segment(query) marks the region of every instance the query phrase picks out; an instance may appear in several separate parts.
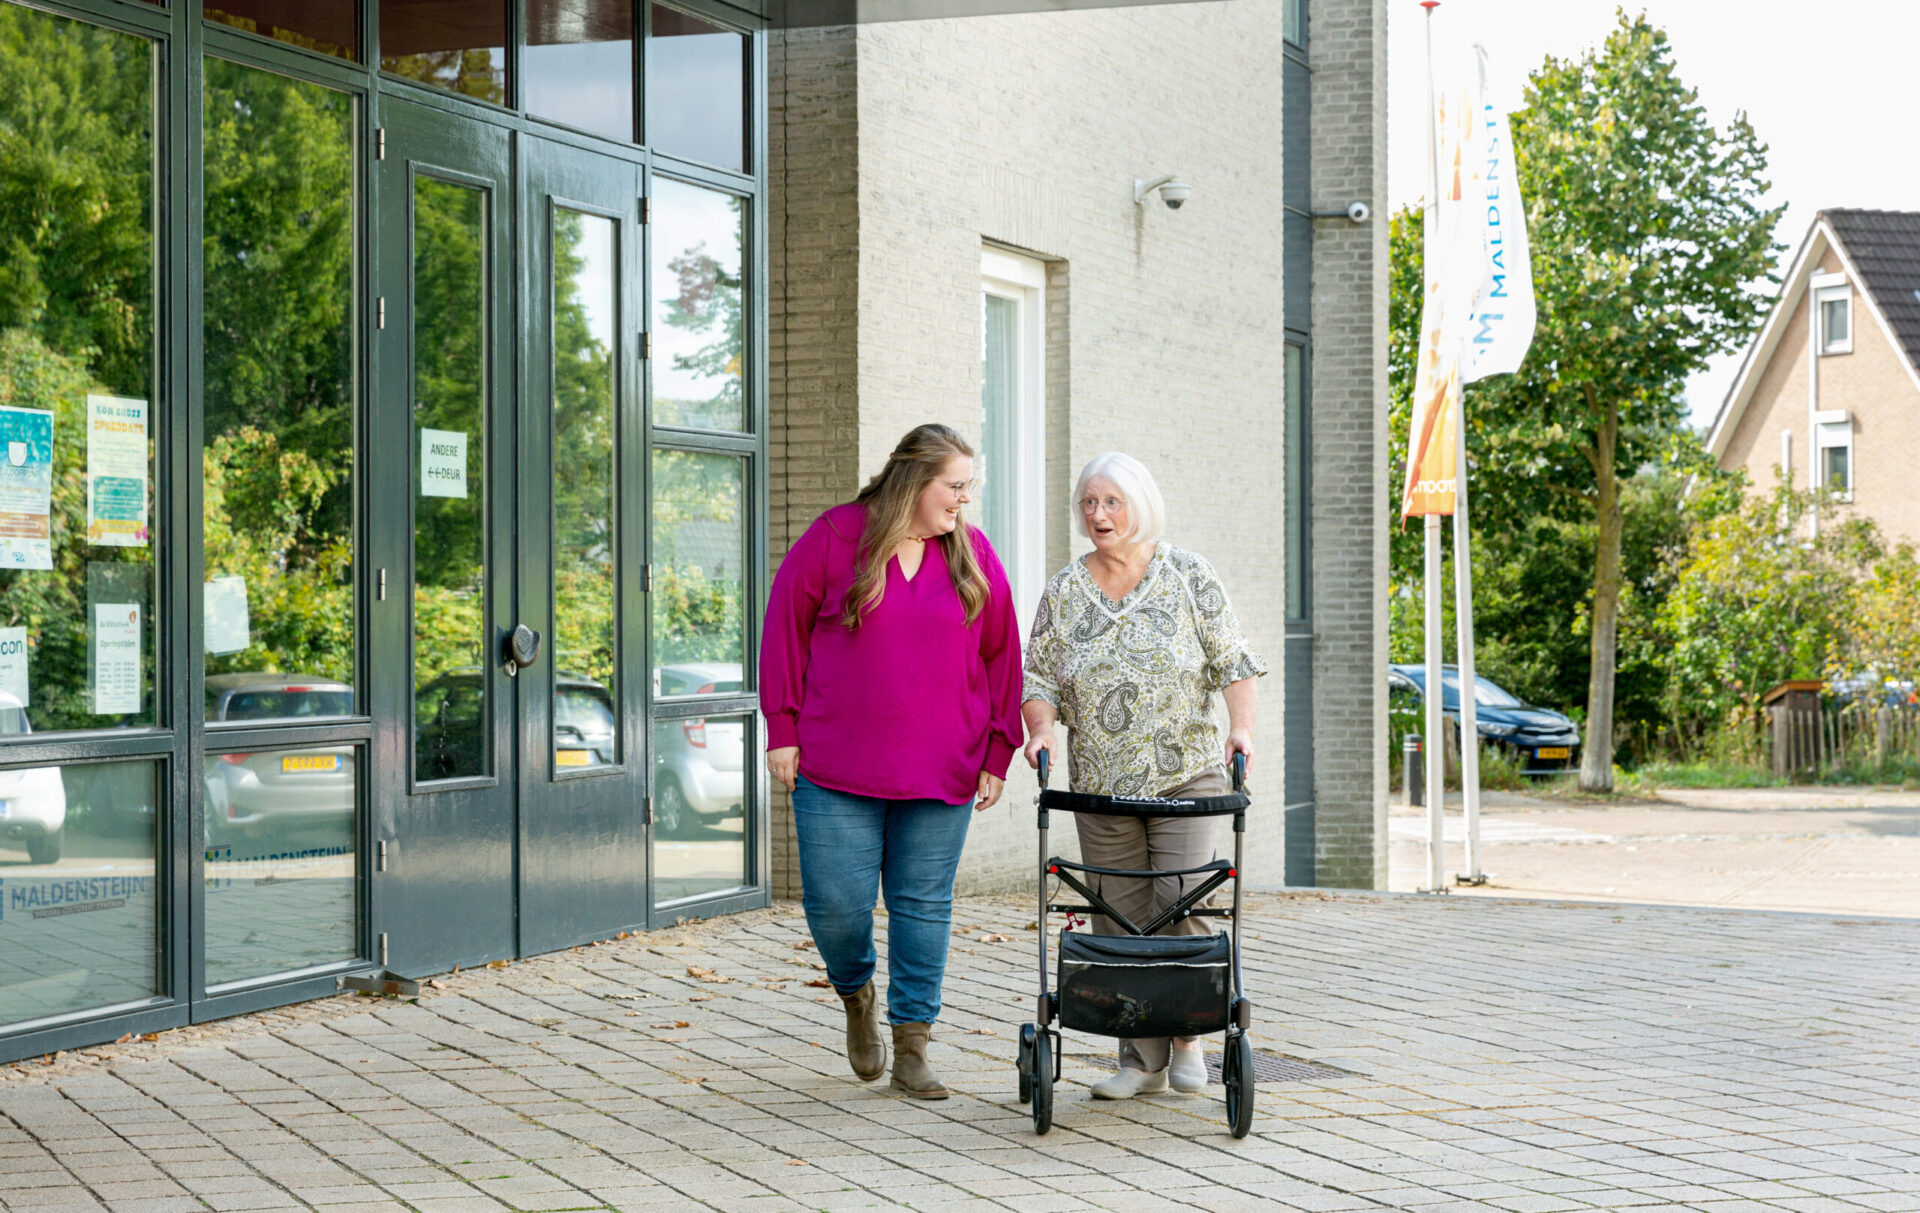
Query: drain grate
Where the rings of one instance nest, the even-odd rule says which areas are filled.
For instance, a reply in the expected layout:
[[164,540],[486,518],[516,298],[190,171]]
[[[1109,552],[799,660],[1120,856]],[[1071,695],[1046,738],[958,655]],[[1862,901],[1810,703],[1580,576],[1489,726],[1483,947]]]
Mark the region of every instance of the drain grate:
[[[1342,1078],[1361,1077],[1357,1072],[1281,1054],[1255,1049],[1253,1054],[1255,1083],[1308,1082]],[[1206,1052],[1205,1056],[1210,1082],[1221,1082],[1221,1052]],[[1085,1056],[1087,1061],[1109,1070],[1118,1070],[1118,1058],[1111,1053]]]

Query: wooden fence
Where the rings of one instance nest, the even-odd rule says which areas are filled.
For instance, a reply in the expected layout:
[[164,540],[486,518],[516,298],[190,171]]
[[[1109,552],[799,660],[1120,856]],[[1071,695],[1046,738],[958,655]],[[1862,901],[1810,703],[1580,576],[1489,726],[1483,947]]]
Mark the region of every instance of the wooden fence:
[[1883,768],[1894,759],[1920,760],[1920,707],[1909,705],[1898,707],[1860,703],[1841,706],[1815,702],[1805,706],[1783,702],[1770,707],[1768,736],[1772,774],[1783,779],[1806,774],[1821,774],[1835,768],[1849,766],[1859,769]]

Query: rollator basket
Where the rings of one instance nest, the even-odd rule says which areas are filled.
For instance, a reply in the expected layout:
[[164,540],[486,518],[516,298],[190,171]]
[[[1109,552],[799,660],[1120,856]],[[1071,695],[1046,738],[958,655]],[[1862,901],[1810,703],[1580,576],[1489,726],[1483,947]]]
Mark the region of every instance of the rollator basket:
[[1200,936],[1097,936],[1070,931],[1059,938],[1058,989],[1061,1026],[1111,1038],[1193,1037],[1225,1031],[1230,1021],[1232,947],[1230,937],[1224,933]]

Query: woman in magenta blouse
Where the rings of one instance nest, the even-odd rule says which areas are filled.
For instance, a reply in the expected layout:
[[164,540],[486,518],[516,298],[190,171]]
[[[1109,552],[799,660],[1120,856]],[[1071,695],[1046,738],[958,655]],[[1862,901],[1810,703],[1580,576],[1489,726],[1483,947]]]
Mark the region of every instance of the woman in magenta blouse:
[[972,448],[951,428],[931,423],[909,431],[857,498],[822,514],[786,554],[772,585],[761,649],[761,704],[768,724],[768,769],[792,794],[806,918],[832,983],[846,1005],[848,1058],[857,1077],[869,1082],[885,1071],[887,1054],[877,1022],[873,909],[877,892],[884,895],[889,917],[888,1015],[893,1039],[892,1087],[916,1098],[943,1099],[950,1093],[928,1067],[925,1053],[939,1009],[950,931],[954,877],[972,810],[997,802],[1011,757],[1022,743],[1020,645],[1008,583],[990,543],[962,515],[975,487]]

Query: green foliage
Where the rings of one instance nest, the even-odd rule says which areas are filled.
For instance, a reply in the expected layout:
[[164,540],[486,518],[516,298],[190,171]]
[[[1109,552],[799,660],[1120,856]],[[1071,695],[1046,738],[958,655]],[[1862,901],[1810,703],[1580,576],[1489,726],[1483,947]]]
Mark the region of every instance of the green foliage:
[[[1611,767],[1613,709],[1640,712],[1661,698],[1657,651],[1640,645],[1632,620],[1646,616],[1671,587],[1671,554],[1685,532],[1682,484],[1712,474],[1684,420],[1683,383],[1715,354],[1741,345],[1761,320],[1767,299],[1756,287],[1772,270],[1777,249],[1770,234],[1779,212],[1761,209],[1765,150],[1742,115],[1719,132],[1675,72],[1667,39],[1644,19],[1623,16],[1601,46],[1572,61],[1548,59],[1530,76],[1525,108],[1512,116],[1518,174],[1526,204],[1539,322],[1531,351],[1518,373],[1469,384],[1465,396],[1472,503],[1479,669],[1523,697],[1561,707],[1582,696],[1606,714],[1587,723],[1595,786],[1603,786]],[[1421,298],[1421,218],[1405,211],[1390,219],[1389,359],[1396,495],[1404,463]],[[1421,533],[1407,525],[1392,543],[1395,653],[1418,647]]]
[[651,599],[655,665],[700,661],[740,661],[742,655],[743,463],[736,457],[674,450],[655,450],[653,457],[653,514],[657,575]]

